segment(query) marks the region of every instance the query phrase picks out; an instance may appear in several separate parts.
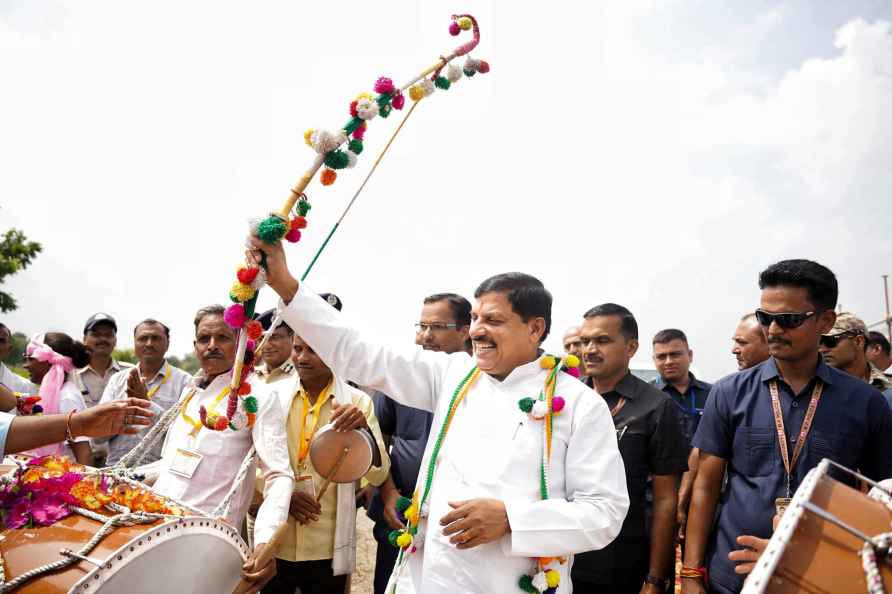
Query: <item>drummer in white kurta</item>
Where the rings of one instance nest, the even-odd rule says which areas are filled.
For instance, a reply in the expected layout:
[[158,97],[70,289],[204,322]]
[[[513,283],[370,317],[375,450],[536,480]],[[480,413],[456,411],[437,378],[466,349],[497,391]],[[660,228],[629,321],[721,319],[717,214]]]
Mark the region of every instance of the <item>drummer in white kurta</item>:
[[[554,434],[549,481],[550,499],[541,500],[538,480],[542,427],[518,407],[518,400],[541,393],[547,373],[540,365],[540,345],[550,326],[551,297],[536,278],[516,273],[490,278],[477,291],[470,332],[475,356],[387,348],[374,342],[347,324],[340,314],[301,284],[288,272],[282,248],[253,241],[254,249],[267,253],[268,282],[284,300],[279,304],[283,318],[337,374],[392,395],[404,404],[434,412],[432,431],[417,484],[423,489],[432,450],[454,391],[475,365],[483,372],[456,412],[437,459],[429,505],[422,507],[422,518],[406,567],[395,570],[397,593],[439,594],[517,592],[519,576],[531,574],[532,557],[564,556],[607,546],[619,532],[629,505],[624,471],[609,410],[602,399],[575,378],[559,372],[556,391],[567,403],[563,411],[554,418]],[[561,565],[559,594],[572,592],[568,563]],[[259,260],[258,251],[252,251],[248,258]]]
[[[224,321],[221,305],[200,309],[195,319],[196,332],[195,349],[202,369],[184,390],[181,400],[189,400],[168,430],[160,461],[139,468],[150,480],[156,478],[154,489],[158,492],[206,512],[210,513],[221,503],[231,487],[242,462],[252,445],[256,448],[262,474],[265,479],[264,500],[259,510],[254,528],[255,558],[270,539],[278,526],[286,522],[293,485],[283,414],[273,386],[268,389],[260,383],[254,384],[252,393],[258,400],[258,412],[253,427],[239,430],[212,431],[202,426],[198,409],[204,405],[208,411],[224,410],[231,380],[231,369],[235,360],[237,341],[233,331]],[[235,527],[240,527],[245,518],[254,488],[255,469],[251,467],[233,499],[226,520]]]

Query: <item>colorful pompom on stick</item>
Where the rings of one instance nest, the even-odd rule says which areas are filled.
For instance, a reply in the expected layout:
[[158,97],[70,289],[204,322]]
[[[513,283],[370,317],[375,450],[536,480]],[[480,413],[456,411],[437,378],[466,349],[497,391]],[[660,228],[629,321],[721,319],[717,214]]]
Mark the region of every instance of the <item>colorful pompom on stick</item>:
[[451,82],[445,77],[441,76],[437,76],[434,82],[435,86],[440,89],[444,90],[448,90],[451,86]]
[[521,411],[525,413],[530,413],[535,405],[536,400],[530,397],[525,397],[518,401],[518,405]]
[[235,330],[242,328],[246,320],[246,316],[244,306],[240,303],[234,303],[226,308],[224,311],[224,322],[229,326]]
[[552,400],[552,412],[556,414],[560,412],[564,409],[565,405],[565,401],[563,397],[559,396],[554,396]]
[[487,62],[483,60],[479,60],[479,62],[476,69],[477,71],[484,74],[489,72],[490,70],[490,66]]
[[295,243],[301,240],[301,231],[293,227],[285,236],[285,240],[291,243]]
[[348,144],[348,150],[356,155],[360,155],[362,152],[364,147],[362,141],[354,138]]
[[255,341],[261,337],[263,333],[263,329],[261,323],[253,319],[247,326],[246,331],[249,338]]
[[449,31],[450,35],[455,36],[459,35],[461,29],[459,25],[456,21],[453,21],[449,26]]
[[288,231],[288,224],[284,220],[277,216],[270,216],[259,224],[257,230],[257,236],[266,243],[272,244],[276,243],[282,239]]
[[425,91],[421,86],[416,84],[411,86],[409,90],[409,95],[411,100],[416,102],[422,99],[425,95]]
[[522,591],[532,594],[538,594],[532,583],[532,577],[528,575],[524,575],[519,579],[518,586]]
[[403,533],[398,536],[396,540],[396,544],[401,548],[406,548],[412,544],[412,536],[404,531]]
[[241,266],[237,271],[236,275],[238,279],[242,284],[249,285],[254,282],[257,277],[259,272],[259,268],[253,267],[249,267]]
[[565,373],[566,373],[571,376],[578,379],[580,376],[580,372],[579,368],[574,367],[572,368],[568,368],[564,369]]
[[237,391],[238,395],[242,396],[246,396],[251,393],[252,389],[251,385],[248,381],[240,384]]
[[307,227],[307,219],[303,216],[296,216],[291,221],[291,229],[303,229]]
[[244,399],[243,404],[246,412],[249,413],[256,414],[258,410],[258,403],[255,397],[249,396]]
[[236,281],[231,288],[230,293],[230,297],[234,302],[243,303],[251,299],[255,295],[256,291],[252,286]]
[[461,30],[470,30],[473,25],[473,21],[468,17],[462,17],[457,20],[457,24],[458,24]]
[[402,110],[404,106],[405,102],[405,96],[398,90],[391,100],[391,104],[394,109],[398,110]]
[[337,178],[337,174],[334,170],[329,168],[325,168],[322,173],[320,177],[320,181],[323,186],[328,186],[333,184]]
[[577,368],[580,364],[580,360],[577,356],[572,354],[569,354],[565,357],[564,362],[567,367],[573,368]]
[[533,418],[538,419],[542,419],[547,415],[548,411],[547,403],[542,400],[537,400],[534,404],[530,413]]
[[395,90],[395,86],[391,78],[385,77],[379,77],[374,86],[374,91],[380,94],[390,94]]
[[546,369],[553,369],[556,364],[556,360],[554,356],[550,355],[544,355],[540,361],[541,368]]
[[547,571],[546,570],[545,574],[547,581],[547,585],[551,588],[557,587],[560,582],[560,576],[559,572],[553,569],[551,569]]
[[409,497],[400,496],[396,503],[396,509],[401,513],[406,511],[413,501]]

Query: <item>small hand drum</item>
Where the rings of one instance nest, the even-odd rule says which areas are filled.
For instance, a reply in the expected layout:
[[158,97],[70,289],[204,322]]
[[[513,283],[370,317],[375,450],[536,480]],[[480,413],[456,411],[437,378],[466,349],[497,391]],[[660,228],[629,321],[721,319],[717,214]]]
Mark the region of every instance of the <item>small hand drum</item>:
[[318,431],[311,442],[309,454],[311,462],[317,473],[326,478],[326,487],[328,482],[341,484],[354,482],[362,477],[368,472],[372,465],[374,449],[376,445],[368,432],[362,430],[336,431],[332,429],[332,425],[328,424]]

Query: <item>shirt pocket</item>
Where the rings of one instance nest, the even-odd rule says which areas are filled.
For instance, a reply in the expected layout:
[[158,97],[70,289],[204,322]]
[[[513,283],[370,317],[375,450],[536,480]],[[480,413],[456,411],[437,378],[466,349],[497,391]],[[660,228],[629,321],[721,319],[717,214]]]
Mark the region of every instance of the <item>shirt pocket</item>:
[[762,477],[770,475],[774,468],[775,459],[774,450],[777,448],[775,430],[771,428],[751,427],[743,427],[738,432],[740,436],[740,445],[742,457],[741,470],[747,477]]

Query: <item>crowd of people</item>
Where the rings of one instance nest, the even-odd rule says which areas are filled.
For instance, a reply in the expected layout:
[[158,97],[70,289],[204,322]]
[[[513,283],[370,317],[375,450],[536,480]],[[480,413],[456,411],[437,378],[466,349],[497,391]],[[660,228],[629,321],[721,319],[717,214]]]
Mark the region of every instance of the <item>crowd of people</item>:
[[[414,345],[383,346],[343,321],[341,300],[334,294],[316,295],[290,274],[281,246],[254,241],[246,258],[257,266],[263,253],[269,286],[282,298],[278,308],[257,317],[269,335],[250,383],[259,406],[252,426],[229,432],[208,431],[199,419],[201,407],[212,412],[229,393],[238,339],[219,305],[199,308],[194,321],[194,347],[202,369],[193,376],[168,363],[169,327],[147,317],[133,329],[135,366],[113,359],[118,330],[114,317],[100,312],[85,322],[82,343],[58,331],[33,336],[24,352],[28,379],[0,366],[0,446],[4,451],[71,456],[75,461],[100,467],[139,463],[139,472],[157,492],[209,513],[219,510],[243,459],[252,447],[257,453],[257,466],[226,508],[226,521],[242,528],[254,551],[242,570],[257,592],[344,593],[356,564],[356,509],[365,506],[377,544],[374,593],[557,592],[665,593],[680,579],[684,593],[737,592],[805,474],[827,457],[876,481],[892,477],[892,378],[884,373],[892,364],[889,340],[851,313],[836,312],[838,288],[834,272],[811,260],[786,260],[767,267],[758,278],[761,300],[728,332],[738,371],[711,384],[691,373],[694,351],[683,329],[666,328],[650,338],[657,380],[645,382],[629,368],[641,344],[635,315],[619,303],[592,306],[563,337],[564,353],[547,354],[540,347],[551,331],[551,296],[539,280],[522,273],[499,274],[481,282],[471,301],[455,293],[434,293],[421,302]],[[325,429],[365,432],[374,449],[372,466],[362,480],[318,493],[325,479],[308,455],[313,438]],[[162,442],[132,454],[154,423],[175,405],[181,408]],[[281,523],[288,526],[270,564],[261,563],[262,553]],[[0,361],[10,354],[11,330],[0,323]],[[684,559],[676,576],[676,551]]]

